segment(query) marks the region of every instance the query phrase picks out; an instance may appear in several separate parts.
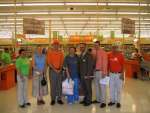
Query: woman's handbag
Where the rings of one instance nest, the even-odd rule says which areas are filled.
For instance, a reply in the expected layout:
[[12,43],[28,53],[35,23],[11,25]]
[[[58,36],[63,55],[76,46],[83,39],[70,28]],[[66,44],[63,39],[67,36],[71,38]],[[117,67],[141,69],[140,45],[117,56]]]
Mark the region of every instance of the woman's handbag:
[[43,86],[46,86],[47,85],[47,81],[44,75],[43,76],[41,82],[42,87]]

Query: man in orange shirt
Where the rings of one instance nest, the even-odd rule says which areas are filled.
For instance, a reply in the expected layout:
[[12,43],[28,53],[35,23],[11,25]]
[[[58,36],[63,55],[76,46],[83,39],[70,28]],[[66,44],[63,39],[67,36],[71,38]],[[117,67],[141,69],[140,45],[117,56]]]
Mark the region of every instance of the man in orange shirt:
[[123,83],[124,77],[123,72],[124,58],[123,54],[119,51],[118,46],[117,42],[116,44],[115,42],[112,46],[112,53],[111,51],[108,55],[108,65],[110,80],[110,101],[108,105],[108,106],[112,106],[116,104],[116,107],[119,108],[121,107],[120,101],[121,99],[121,91]]
[[61,97],[62,95],[62,79],[61,72],[63,64],[64,58],[63,52],[60,50],[59,49],[59,45],[60,47],[59,41],[55,40],[54,41],[52,44],[52,49],[49,49],[47,55],[47,62],[49,66],[49,71],[50,81],[51,97],[51,105],[54,105],[57,98],[58,105],[59,104],[63,104]]
[[92,54],[93,52],[93,56],[95,60],[95,79],[96,95],[96,100],[92,102],[95,103],[101,103],[100,107],[102,108],[106,107],[106,85],[102,84],[100,84],[100,80],[106,77],[107,75],[107,68],[108,70],[107,65],[108,61],[107,54],[100,46],[100,41],[96,41],[94,44],[94,48]]

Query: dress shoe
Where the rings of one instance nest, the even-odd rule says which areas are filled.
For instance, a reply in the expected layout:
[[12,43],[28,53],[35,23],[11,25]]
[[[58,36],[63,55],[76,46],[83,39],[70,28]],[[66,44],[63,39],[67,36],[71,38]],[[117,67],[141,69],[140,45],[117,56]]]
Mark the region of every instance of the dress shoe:
[[31,103],[27,102],[28,103],[24,103],[26,104],[24,105],[31,106]]
[[90,103],[84,103],[84,106],[90,106],[92,104]]
[[112,102],[110,102],[109,101],[108,106],[112,106],[116,104]]
[[62,100],[58,100],[57,103],[61,105],[63,105],[64,104]]
[[102,108],[106,107],[106,104],[104,103],[103,102],[100,106],[100,108]]
[[40,103],[45,104],[45,101],[43,100],[40,101],[42,102]]
[[80,104],[85,104],[85,101],[81,101]]
[[120,108],[121,106],[120,102],[119,104],[118,102],[116,105],[117,108]]
[[53,99],[51,102],[51,105],[55,105],[55,101]]
[[37,105],[41,105],[45,104],[44,100],[37,100]]
[[94,104],[101,103],[96,100],[92,101],[93,105]]

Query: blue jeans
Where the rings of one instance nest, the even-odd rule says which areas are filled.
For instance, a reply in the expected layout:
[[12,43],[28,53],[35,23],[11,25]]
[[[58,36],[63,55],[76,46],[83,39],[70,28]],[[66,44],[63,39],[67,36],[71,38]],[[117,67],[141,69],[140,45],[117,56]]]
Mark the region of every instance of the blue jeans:
[[73,95],[67,95],[67,102],[70,103],[74,103],[74,102],[79,100],[79,80],[80,79],[76,78],[74,80],[73,78],[74,84],[74,91]]

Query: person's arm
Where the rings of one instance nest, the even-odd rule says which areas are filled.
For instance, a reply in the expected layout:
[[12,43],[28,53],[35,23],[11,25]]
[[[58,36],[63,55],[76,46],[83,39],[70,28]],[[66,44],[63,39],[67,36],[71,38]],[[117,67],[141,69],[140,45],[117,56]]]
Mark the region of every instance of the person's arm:
[[103,66],[102,72],[102,76],[106,76],[108,73],[108,56],[106,52],[104,50],[102,57],[102,66],[103,64],[102,68]]
[[94,61],[92,55],[89,55],[88,53],[87,63],[87,67],[88,71],[87,69],[88,73],[87,71],[87,76],[93,76],[93,69]]
[[32,66],[35,70],[36,67],[35,66],[35,60],[33,55],[32,58]]
[[44,76],[46,76],[47,70],[47,66],[46,59],[46,55],[45,57],[45,61],[44,72]]
[[16,62],[15,66],[16,64],[17,76],[20,76],[21,79],[23,79],[23,77],[21,73],[20,67],[20,63],[17,59]]
[[107,73],[109,77],[110,67],[110,60],[109,62],[110,57],[110,53],[108,53],[107,58],[108,63],[107,64]]
[[120,61],[122,68],[121,72],[122,71],[123,74],[124,68],[124,63],[125,61],[124,56],[125,55],[121,54],[121,61]]
[[61,56],[60,69],[61,72],[63,66],[64,60],[64,54],[62,52]]
[[51,53],[50,52],[50,48],[47,53],[46,60],[47,65],[54,70],[55,70],[51,63],[51,59],[50,55]]
[[124,80],[124,55],[122,53],[120,56],[120,63],[122,67],[120,79],[123,80]]
[[64,65],[67,77],[69,78],[70,76],[68,65],[68,60],[67,62],[68,57],[66,56],[64,61]]

